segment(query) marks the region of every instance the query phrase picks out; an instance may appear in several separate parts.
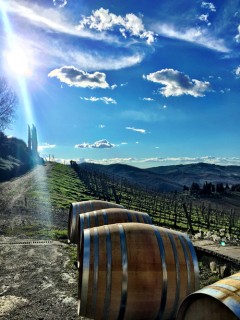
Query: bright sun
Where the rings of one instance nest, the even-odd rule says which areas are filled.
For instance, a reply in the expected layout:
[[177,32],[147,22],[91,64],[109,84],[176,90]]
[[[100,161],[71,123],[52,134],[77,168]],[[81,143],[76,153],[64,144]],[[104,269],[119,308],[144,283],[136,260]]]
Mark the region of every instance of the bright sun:
[[5,52],[6,60],[8,66],[12,72],[19,76],[29,77],[32,73],[31,64],[29,57],[27,55],[22,49],[18,48],[15,48]]

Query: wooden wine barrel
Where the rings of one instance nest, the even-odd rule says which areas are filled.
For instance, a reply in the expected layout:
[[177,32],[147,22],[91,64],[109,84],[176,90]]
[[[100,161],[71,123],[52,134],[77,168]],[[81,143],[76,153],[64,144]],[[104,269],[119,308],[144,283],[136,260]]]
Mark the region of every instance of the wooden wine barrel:
[[123,223],[96,227],[84,230],[81,251],[81,265],[79,271],[79,284],[78,315],[93,319],[123,319],[132,320],[171,319],[175,317],[178,307],[186,296],[198,289],[198,282],[199,273],[197,257],[193,245],[187,236],[181,233],[151,225],[136,223]]
[[207,319],[216,320],[235,320],[240,319],[240,272],[227,278],[221,280],[198,291],[192,294],[186,298],[180,307],[177,316],[177,320],[203,320]]
[[73,203],[70,205],[68,221],[68,242],[70,243],[74,243],[76,244],[78,240],[78,230],[79,214],[91,211],[108,208],[123,208],[123,206],[110,202],[99,200],[91,200],[87,201],[84,201]]
[[150,216],[146,213],[130,210],[118,208],[108,208],[110,209],[105,209],[88,212],[81,214],[79,218],[79,228],[78,226],[79,234],[79,238],[77,241],[78,248],[77,253],[78,259],[77,265],[80,266],[80,255],[82,239],[83,230],[87,228],[117,223],[133,223],[131,222],[141,223],[152,224],[152,220]]

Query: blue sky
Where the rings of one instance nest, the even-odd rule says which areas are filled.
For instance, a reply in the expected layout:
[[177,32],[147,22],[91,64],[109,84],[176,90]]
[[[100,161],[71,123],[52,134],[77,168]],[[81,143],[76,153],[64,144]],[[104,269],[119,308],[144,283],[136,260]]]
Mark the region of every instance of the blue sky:
[[1,49],[0,74],[5,76],[18,95],[19,101],[16,120],[6,134],[15,136],[27,141],[27,125],[33,123],[37,127],[40,154],[45,157],[50,154],[60,161],[69,160],[88,161],[106,164],[119,162],[142,167],[184,163],[205,162],[228,165],[233,164],[240,165],[240,127],[239,123],[240,115],[239,103],[240,97],[240,0],[213,1],[152,1],[140,0],[121,1],[49,0],[0,0],[1,16],[0,41]]

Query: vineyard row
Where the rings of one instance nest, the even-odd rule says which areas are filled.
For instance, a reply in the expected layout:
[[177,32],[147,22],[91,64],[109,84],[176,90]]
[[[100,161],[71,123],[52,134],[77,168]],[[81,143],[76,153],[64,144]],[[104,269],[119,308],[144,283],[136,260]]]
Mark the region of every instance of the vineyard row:
[[240,238],[240,217],[239,213],[232,209],[226,210],[220,210],[216,208],[212,208],[210,204],[206,205],[202,202],[197,204],[193,204],[189,197],[180,193],[161,193],[153,189],[134,184],[121,177],[85,167],[80,167],[73,162],[72,166],[77,172],[79,177],[84,183],[86,187],[95,198],[107,201],[112,201],[122,205],[129,209],[148,213],[152,218],[154,224],[184,231],[189,231],[192,235],[200,230],[205,231],[215,231],[223,229],[232,236]]

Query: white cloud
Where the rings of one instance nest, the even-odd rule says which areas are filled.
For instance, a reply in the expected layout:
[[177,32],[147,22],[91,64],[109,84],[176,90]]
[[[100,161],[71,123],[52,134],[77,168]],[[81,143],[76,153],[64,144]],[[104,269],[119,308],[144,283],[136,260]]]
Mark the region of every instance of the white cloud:
[[226,93],[230,93],[231,91],[231,89],[229,88],[223,88],[225,89],[221,89],[219,92],[223,94]]
[[208,16],[210,15],[206,14],[203,14],[199,16],[198,19],[202,21],[208,22]]
[[152,98],[148,97],[145,97],[141,100],[148,101],[156,101]]
[[176,70],[170,69],[162,69],[162,70],[152,73],[146,76],[144,74],[143,78],[156,83],[162,84],[164,87],[158,90],[160,93],[166,97],[173,96],[190,95],[196,97],[203,97],[205,92],[210,89],[210,82],[204,82],[194,79],[191,80],[189,76],[183,73]]
[[100,88],[104,89],[109,87],[109,85],[106,81],[106,74],[104,73],[99,72],[95,72],[91,74],[84,71],[78,69],[72,66],[65,66],[58,69],[55,69],[51,71],[48,75],[50,77],[54,77],[58,78],[61,82],[68,84],[70,86],[88,88],[94,89],[95,88]]
[[57,6],[61,8],[66,6],[67,4],[67,0],[53,0],[54,7],[55,6]]
[[117,104],[117,102],[113,99],[109,97],[99,97],[101,98],[95,97],[89,97],[91,98],[84,97],[80,97],[80,99],[88,101],[95,102],[101,101],[106,104]]
[[216,51],[226,53],[230,51],[226,46],[223,39],[218,39],[213,36],[207,29],[193,28],[182,28],[167,24],[155,24],[155,31],[160,35],[167,37],[181,40],[193,43],[207,48]]
[[237,77],[240,77],[240,65],[234,70]]
[[199,157],[163,157],[141,158],[131,158],[133,157],[126,158],[114,158],[92,159],[81,158],[75,159],[54,159],[58,162],[65,163],[70,162],[70,160],[74,160],[78,163],[82,163],[84,162],[102,164],[106,165],[120,163],[127,164],[131,164],[136,166],[143,167],[147,168],[153,166],[157,166],[185,164],[198,163],[200,162],[219,165],[235,165],[240,166],[240,158],[232,157],[233,158],[221,157],[205,156]]
[[[57,68],[61,65],[68,65],[81,66],[81,69],[86,71],[103,70],[117,70],[130,67],[140,63],[144,58],[143,52],[124,55],[118,51],[114,53],[110,52],[104,55],[101,53],[93,53],[93,51],[84,50],[80,47],[76,49],[75,47],[60,39],[57,41],[51,38],[53,34],[49,31],[48,36],[44,37],[40,35],[34,40],[20,35],[22,34],[14,35],[12,42],[20,44],[20,47],[24,46],[23,50],[25,51],[27,56],[32,58],[30,60],[33,67],[34,68],[38,67],[50,69],[48,67]],[[113,84],[110,89],[114,89],[118,86]]]
[[103,148],[111,148],[115,147],[115,144],[110,143],[108,140],[104,139],[97,141],[92,144],[86,143],[85,142],[80,144],[75,145],[75,148],[100,148],[98,149]]
[[131,13],[125,15],[125,17],[116,15],[112,13],[110,13],[108,9],[101,8],[92,12],[92,15],[87,17],[85,15],[80,22],[79,27],[78,25],[79,30],[85,29],[87,27],[101,32],[104,31],[108,31],[117,28],[124,38],[127,38],[128,35],[140,38],[146,40],[148,44],[152,44],[154,41],[154,33],[151,31],[147,31],[144,26],[141,18]]
[[127,127],[124,129],[130,130],[144,134],[146,133],[146,130],[144,129],[139,129],[132,127]]
[[238,33],[235,37],[235,41],[238,43],[240,43],[240,24],[237,29],[238,31]]
[[[19,32],[17,36],[18,42],[24,44],[24,49],[29,46],[31,47],[36,65],[49,68],[49,66],[56,67],[60,65],[70,65],[81,66],[81,69],[88,71],[97,70],[117,70],[135,65],[141,63],[145,56],[144,52],[135,50],[134,52],[129,48],[128,53],[123,53],[118,50],[114,51],[112,50],[104,54],[95,50],[80,47],[76,49],[75,45],[66,40],[65,35],[92,39],[98,41],[102,41],[119,46],[121,44],[117,37],[107,35],[105,32],[99,33],[89,30],[77,30],[68,11],[63,14],[61,11],[51,8],[47,8],[33,3],[27,6],[26,2],[22,2],[14,0],[8,0],[6,7],[8,12],[12,14],[17,27],[21,30],[21,24],[28,27],[28,32],[23,34]],[[60,36],[55,37],[56,32]],[[43,35],[43,29],[46,33]]]
[[125,142],[122,142],[121,145],[127,145],[129,143]]
[[101,129],[107,127],[105,125],[101,124],[100,123],[98,127],[101,128]]
[[161,121],[166,120],[166,117],[158,112],[151,111],[147,110],[135,110],[127,109],[129,110],[125,110],[120,113],[120,117],[124,118],[125,119],[133,119],[136,121],[141,121],[149,123]]
[[[37,27],[46,29],[48,31],[67,34],[68,35],[106,41],[109,42],[118,42],[116,37],[110,36],[103,33],[97,34],[92,32],[88,30],[83,30],[78,28],[73,24],[68,21],[68,17],[65,12],[64,14],[55,9],[49,8],[39,5],[35,3],[31,4],[31,8],[26,2],[26,6],[17,0],[9,0],[5,10],[25,19],[25,23],[28,22]],[[57,0],[56,3],[61,3],[63,4],[66,0]]]
[[91,148],[91,145],[88,143],[84,142],[80,144],[76,144],[74,148]]
[[207,23],[208,26],[212,25],[211,24],[208,19],[209,15],[207,14],[203,14],[198,17],[199,20],[204,22]]
[[207,9],[213,12],[216,12],[216,8],[214,4],[210,2],[202,2],[201,5],[202,8]]
[[54,145],[53,143],[52,145],[47,143],[43,143],[43,144],[38,146],[38,151],[41,152],[45,150],[46,149],[51,149],[56,147],[55,143]]
[[[113,86],[112,84],[110,88],[113,90],[115,90],[118,86],[117,84],[113,84]],[[122,87],[126,86],[128,83],[128,82],[124,83],[121,83],[119,86]],[[142,61],[142,57],[139,56],[139,60],[137,61],[136,59],[136,63],[140,62],[141,59]],[[116,64],[116,61],[115,62]],[[113,67],[113,64],[112,65]]]
[[[75,65],[80,65],[86,70],[94,70],[98,69],[105,70],[117,70],[130,67],[135,65],[141,63],[144,58],[144,53],[135,53],[131,55],[121,55],[109,53],[107,56],[100,53],[98,54],[91,54],[93,53],[88,51],[79,49],[77,50],[73,47],[69,46],[66,51],[64,46],[59,49],[58,47],[54,48],[50,48],[53,46],[49,43],[50,47],[48,53],[54,58],[58,57],[62,61],[66,64],[70,62]],[[115,89],[117,87],[115,83],[111,87],[111,89]]]
[[81,158],[81,162],[83,162],[93,163],[106,165],[120,163],[131,163],[136,160],[135,159],[135,158],[104,158],[102,159],[98,159],[100,160],[94,159],[84,159],[84,162]]

